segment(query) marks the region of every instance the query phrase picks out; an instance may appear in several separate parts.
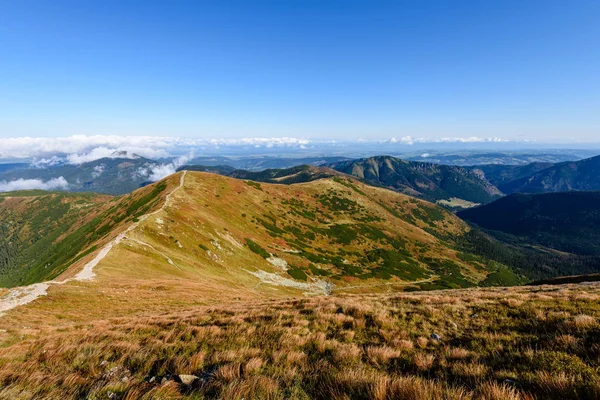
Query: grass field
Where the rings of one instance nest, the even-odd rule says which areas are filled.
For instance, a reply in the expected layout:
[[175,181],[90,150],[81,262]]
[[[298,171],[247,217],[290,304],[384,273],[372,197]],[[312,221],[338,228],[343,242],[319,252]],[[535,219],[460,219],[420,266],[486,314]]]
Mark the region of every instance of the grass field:
[[108,398],[131,399],[139,398],[308,399],[538,399],[600,398],[600,324],[600,284],[583,285],[461,290],[387,295],[355,295],[237,302],[216,307],[198,307],[134,318],[109,318],[37,333],[11,344],[4,343],[0,353],[0,398]]

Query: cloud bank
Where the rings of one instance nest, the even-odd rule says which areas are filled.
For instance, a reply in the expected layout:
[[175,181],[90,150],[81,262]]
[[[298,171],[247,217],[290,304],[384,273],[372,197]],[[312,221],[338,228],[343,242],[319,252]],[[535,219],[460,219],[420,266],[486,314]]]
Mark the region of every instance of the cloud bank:
[[67,189],[69,185],[65,178],[61,176],[57,178],[51,179],[45,182],[39,179],[20,179],[12,181],[0,181],[0,192],[5,192],[21,190],[26,190],[39,189],[44,190]]
[[64,157],[68,163],[75,164],[92,161],[105,157],[110,157],[114,152],[122,151],[152,159],[169,157],[176,148],[195,147],[247,146],[271,148],[280,147],[300,147],[309,143],[306,139],[284,137],[266,138],[217,139],[183,139],[176,137],[130,136],[98,135],[94,136],[76,135],[68,137],[42,138],[23,137],[2,139],[2,146],[0,150],[0,159],[39,159],[37,161],[56,162],[56,157]]
[[[115,158],[130,157],[134,154],[151,159],[174,157],[195,150],[200,152],[216,154],[223,153],[266,152],[280,150],[285,151],[320,150],[331,147],[343,147],[356,145],[395,146],[410,146],[419,144],[474,143],[497,143],[510,141],[497,137],[462,137],[420,138],[409,136],[394,137],[382,140],[373,139],[363,140],[333,140],[284,137],[224,138],[199,139],[195,138],[136,136],[94,135],[96,136],[77,135],[73,136],[50,138],[38,138],[26,137],[1,139],[0,160],[15,160],[22,159],[30,161],[33,166],[44,167],[62,164],[79,164],[109,157]],[[164,164],[163,169],[170,168],[168,164]],[[155,176],[164,174],[157,170]]]

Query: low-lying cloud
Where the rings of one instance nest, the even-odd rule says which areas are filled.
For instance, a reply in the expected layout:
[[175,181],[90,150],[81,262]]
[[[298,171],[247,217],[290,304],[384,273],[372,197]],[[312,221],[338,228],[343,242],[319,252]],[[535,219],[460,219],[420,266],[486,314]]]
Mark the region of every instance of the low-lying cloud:
[[98,165],[94,167],[94,169],[92,173],[92,177],[95,179],[102,175],[102,174],[105,170],[106,167],[103,163],[102,165]]
[[65,178],[61,176],[61,177],[51,179],[45,182],[40,179],[19,179],[12,181],[0,181],[0,192],[5,192],[21,190],[30,190],[37,189],[46,190],[67,189],[69,185]]
[[156,164],[147,164],[143,167],[139,168],[137,172],[140,177],[146,178],[150,181],[154,182],[162,179],[176,172],[178,168],[184,165],[192,159],[193,159],[193,152],[188,155],[179,157],[175,159],[170,163]]

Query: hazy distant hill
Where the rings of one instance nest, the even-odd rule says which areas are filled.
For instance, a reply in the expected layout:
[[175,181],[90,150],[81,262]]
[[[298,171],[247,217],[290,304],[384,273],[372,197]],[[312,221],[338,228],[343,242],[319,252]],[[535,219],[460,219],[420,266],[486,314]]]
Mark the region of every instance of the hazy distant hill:
[[19,169],[27,168],[28,164],[22,163],[3,163],[5,164],[0,164],[0,174],[7,171]]
[[564,192],[562,193],[530,194],[513,194],[486,205],[458,212],[458,216],[484,229],[500,232],[514,236],[514,238],[504,236],[508,241],[536,244],[567,252],[584,255],[600,255],[600,192]]
[[406,160],[451,165],[467,166],[480,165],[508,165],[523,166],[527,164],[538,163],[543,163],[552,164],[569,161],[576,161],[596,155],[598,151],[590,150],[579,150],[559,149],[561,150],[519,151],[508,151],[486,152],[470,150],[452,151],[420,151],[418,154],[410,153],[403,154],[398,157]]
[[502,193],[478,174],[466,168],[460,167],[418,162],[411,162],[388,156],[379,156],[365,159],[346,161],[329,165],[336,170],[363,179],[368,183],[380,185],[407,194],[435,202],[442,200],[450,202],[460,200],[475,203],[488,203],[500,197]]
[[284,157],[262,156],[228,157],[220,156],[210,157],[207,156],[203,157],[197,157],[188,162],[189,165],[201,165],[211,167],[229,166],[235,169],[240,169],[252,171],[258,171],[268,169],[285,169],[302,165],[321,166],[350,159],[351,158],[338,156],[316,157]]
[[516,179],[503,183],[499,187],[504,193],[541,193],[567,191],[575,190],[579,191],[594,190],[600,190],[600,156],[574,162],[570,162],[560,163],[550,167]]
[[67,164],[38,168],[15,169],[0,174],[0,181],[13,181],[19,179],[38,179],[44,181],[61,177],[65,178],[69,185],[67,189],[74,192],[94,192],[115,195],[128,193],[148,183],[150,179],[150,171],[160,165],[158,162],[135,155],[115,154],[115,158],[104,158],[76,165]]

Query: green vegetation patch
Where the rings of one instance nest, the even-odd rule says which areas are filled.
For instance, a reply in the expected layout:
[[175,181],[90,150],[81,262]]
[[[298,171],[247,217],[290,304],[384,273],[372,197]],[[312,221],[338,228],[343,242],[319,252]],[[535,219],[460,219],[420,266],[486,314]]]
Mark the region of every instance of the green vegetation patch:
[[295,266],[290,266],[290,267],[287,271],[288,274],[293,278],[298,280],[307,281],[308,276],[307,275],[303,270]]
[[258,190],[263,191],[261,184],[257,182],[248,180],[246,181],[244,181],[247,185],[252,187]]
[[270,257],[272,255],[268,252],[258,244],[252,240],[248,238],[246,238],[246,243],[250,250],[255,253],[266,259]]

